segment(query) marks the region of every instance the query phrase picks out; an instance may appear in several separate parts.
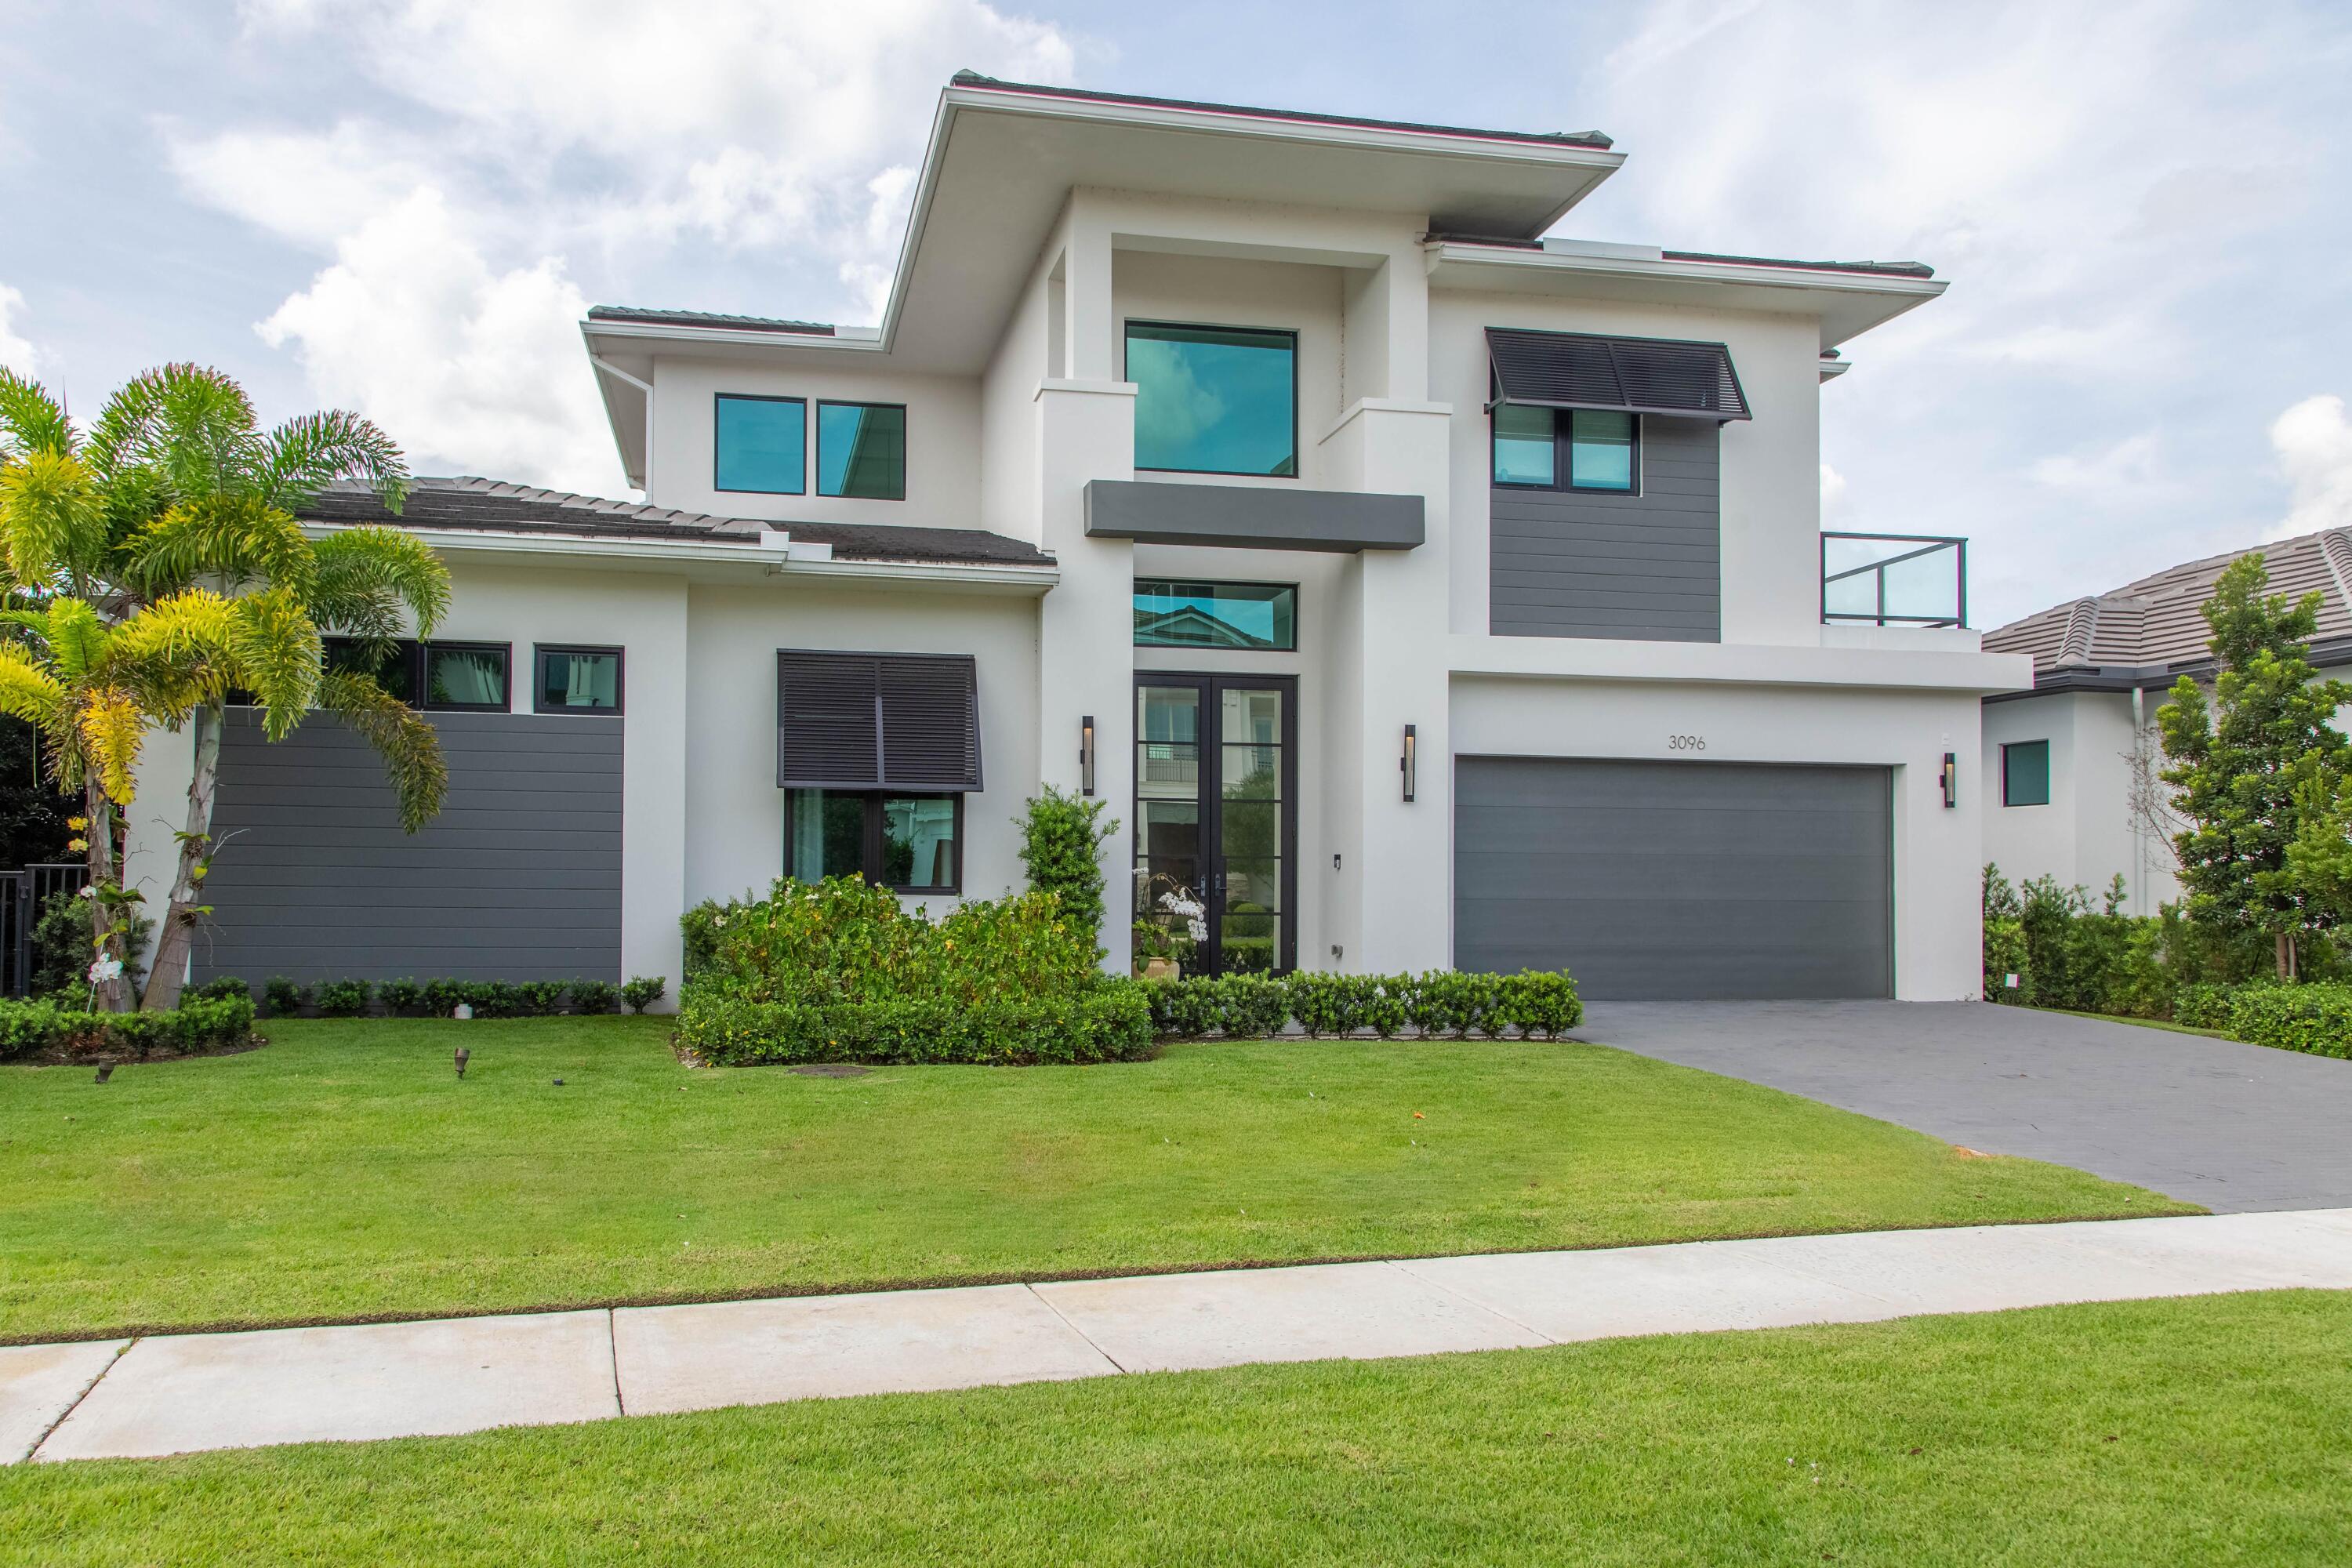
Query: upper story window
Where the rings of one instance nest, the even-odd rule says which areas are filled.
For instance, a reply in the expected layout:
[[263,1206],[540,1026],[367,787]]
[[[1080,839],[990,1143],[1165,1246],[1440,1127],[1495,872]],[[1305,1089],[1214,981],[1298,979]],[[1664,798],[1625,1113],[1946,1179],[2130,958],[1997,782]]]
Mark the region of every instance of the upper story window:
[[2049,742],[2043,740],[2004,744],[2000,750],[2002,800],[2004,806],[2047,805],[2051,797],[2051,778]]
[[1501,403],[1493,409],[1493,482],[1498,486],[1574,489],[1631,494],[1639,492],[1639,418],[1635,414],[1612,410],[1556,410],[1549,407]]
[[619,712],[622,705],[622,648],[540,645],[534,648],[535,675],[534,710],[541,713],[578,714]]
[[905,499],[907,414],[905,405],[820,401],[817,407],[818,496],[899,500]]
[[350,637],[323,638],[325,665],[331,671],[370,675],[385,692],[400,701],[430,710],[508,711],[511,648],[508,644],[442,642],[422,644],[404,638],[394,643],[388,653],[371,657],[365,644]]
[[1129,321],[1126,327],[1126,378],[1137,385],[1135,464],[1137,469],[1290,477],[1297,473],[1297,332],[1288,331]]
[[1136,646],[1296,652],[1296,585],[1286,584],[1137,579],[1133,598]]
[[716,398],[714,487],[717,490],[794,495],[805,493],[806,404],[803,398],[719,394]]

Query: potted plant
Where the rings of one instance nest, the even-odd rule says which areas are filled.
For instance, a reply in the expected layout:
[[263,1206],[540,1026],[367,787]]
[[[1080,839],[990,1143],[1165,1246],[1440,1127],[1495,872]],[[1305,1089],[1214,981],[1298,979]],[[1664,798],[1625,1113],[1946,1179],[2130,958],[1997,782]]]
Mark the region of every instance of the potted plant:
[[1154,980],[1173,978],[1177,972],[1173,936],[1166,927],[1151,920],[1137,920],[1133,926],[1134,973],[1139,979]]

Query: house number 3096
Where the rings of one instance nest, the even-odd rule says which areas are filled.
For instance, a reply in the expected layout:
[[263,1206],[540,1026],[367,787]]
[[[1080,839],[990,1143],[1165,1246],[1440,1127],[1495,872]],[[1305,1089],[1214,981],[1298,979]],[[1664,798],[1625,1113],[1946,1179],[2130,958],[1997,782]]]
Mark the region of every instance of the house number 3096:
[[1703,751],[1706,749],[1706,742],[1704,736],[1686,734],[1669,735],[1669,748],[1677,751]]

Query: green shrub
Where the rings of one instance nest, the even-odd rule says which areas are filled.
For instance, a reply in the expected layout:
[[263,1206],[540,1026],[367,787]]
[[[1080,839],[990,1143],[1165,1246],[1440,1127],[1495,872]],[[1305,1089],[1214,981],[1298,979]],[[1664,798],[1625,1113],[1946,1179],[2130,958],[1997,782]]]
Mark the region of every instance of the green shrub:
[[289,977],[274,976],[265,982],[264,994],[271,1017],[289,1017],[299,1013],[307,998],[307,988],[298,984]]
[[1066,794],[1050,783],[1025,803],[1020,854],[1034,892],[1057,897],[1061,912],[1100,960],[1099,933],[1105,913],[1105,880],[1101,865],[1102,845],[1118,826],[1116,819],[1104,819],[1106,801]]
[[528,1016],[546,1016],[560,1012],[568,983],[557,981],[534,981],[522,983],[514,987],[517,995],[519,1015]]
[[378,994],[388,1015],[401,1016],[412,1016],[423,1010],[425,1005],[425,987],[414,980],[404,979],[384,982],[378,989]]
[[[31,935],[32,961],[27,994],[54,997],[69,1008],[86,1007],[91,994],[88,973],[94,952],[89,900],[77,891],[60,891],[50,894],[39,906]],[[142,953],[154,922],[133,915],[127,941],[131,952]]]
[[714,1065],[747,1065],[836,1061],[1003,1065],[1068,1064],[1139,1059],[1152,1050],[1151,1015],[1141,985],[1132,981],[1103,976],[1084,992],[1048,997],[1011,996],[966,1003],[938,996],[841,1000],[760,1001],[698,980],[682,993],[677,1035],[681,1043]]
[[666,980],[657,976],[642,976],[633,978],[620,987],[619,995],[634,1014],[642,1015],[655,1003],[662,998],[666,991]]
[[426,981],[420,989],[423,1001],[428,1014],[445,1018],[453,1016],[456,1008],[469,1000],[470,983],[444,978]]
[[520,1016],[524,1008],[524,1000],[520,988],[513,983],[499,981],[477,981],[463,984],[463,999],[471,1007],[474,1017],[484,1019],[508,1018]]
[[249,1045],[257,1009],[249,994],[198,996],[189,993],[177,1010],[121,1014],[90,1012],[60,1005],[49,998],[26,1002],[0,1001],[0,1061],[53,1055],[111,1060],[142,1059]]
[[575,980],[567,986],[573,1012],[582,1015],[608,1015],[614,1011],[618,1001],[620,988],[612,983],[599,980]]
[[1309,1037],[1343,1037],[1369,1031],[1385,1039],[1409,1031],[1425,1037],[1498,1037],[1514,1033],[1529,1037],[1556,1038],[1582,1021],[1583,1010],[1572,978],[1564,973],[1530,972],[1508,976],[1434,970],[1420,975],[1369,976],[1306,973],[1276,978],[1243,975],[1145,983],[1154,1033],[1161,1037],[1260,1038],[1277,1035],[1293,1023]]
[[226,998],[252,1000],[250,989],[246,982],[236,977],[223,976],[184,989],[183,1000],[215,1000]]
[[373,988],[368,981],[355,979],[320,982],[314,990],[315,1002],[320,1016],[331,1017],[347,1017],[362,1016],[367,1013]]
[[2352,1060],[2352,985],[2331,983],[2319,984],[2249,985],[2237,988],[2229,1004],[2229,1033],[2248,1043]]
[[2181,986],[2174,992],[2172,1017],[2174,1021],[2189,1027],[2225,1030],[2229,1028],[2231,1007],[2236,988],[2218,983],[2200,982]]

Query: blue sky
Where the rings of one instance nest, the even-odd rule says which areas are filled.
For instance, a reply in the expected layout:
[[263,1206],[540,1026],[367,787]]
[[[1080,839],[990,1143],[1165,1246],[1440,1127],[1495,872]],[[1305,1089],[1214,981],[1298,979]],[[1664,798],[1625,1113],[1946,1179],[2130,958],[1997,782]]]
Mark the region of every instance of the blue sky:
[[424,472],[469,471],[625,495],[572,325],[585,303],[614,300],[866,322],[887,277],[937,90],[955,68],[1097,88],[1524,129],[1605,129],[1631,160],[1559,233],[1763,255],[1923,258],[1953,281],[1947,298],[1854,344],[1855,371],[1824,391],[1823,510],[1828,527],[1970,535],[1977,621],[1986,626],[2194,555],[2352,521],[2352,116],[2345,110],[2352,8],[2268,5],[1505,4],[977,4],[972,0],[863,0],[856,6],[708,0],[688,11],[614,0],[252,0],[242,5],[0,3],[0,362],[32,370],[86,409],[141,366],[174,357],[211,361],[242,378],[272,415],[341,404],[384,421]]

